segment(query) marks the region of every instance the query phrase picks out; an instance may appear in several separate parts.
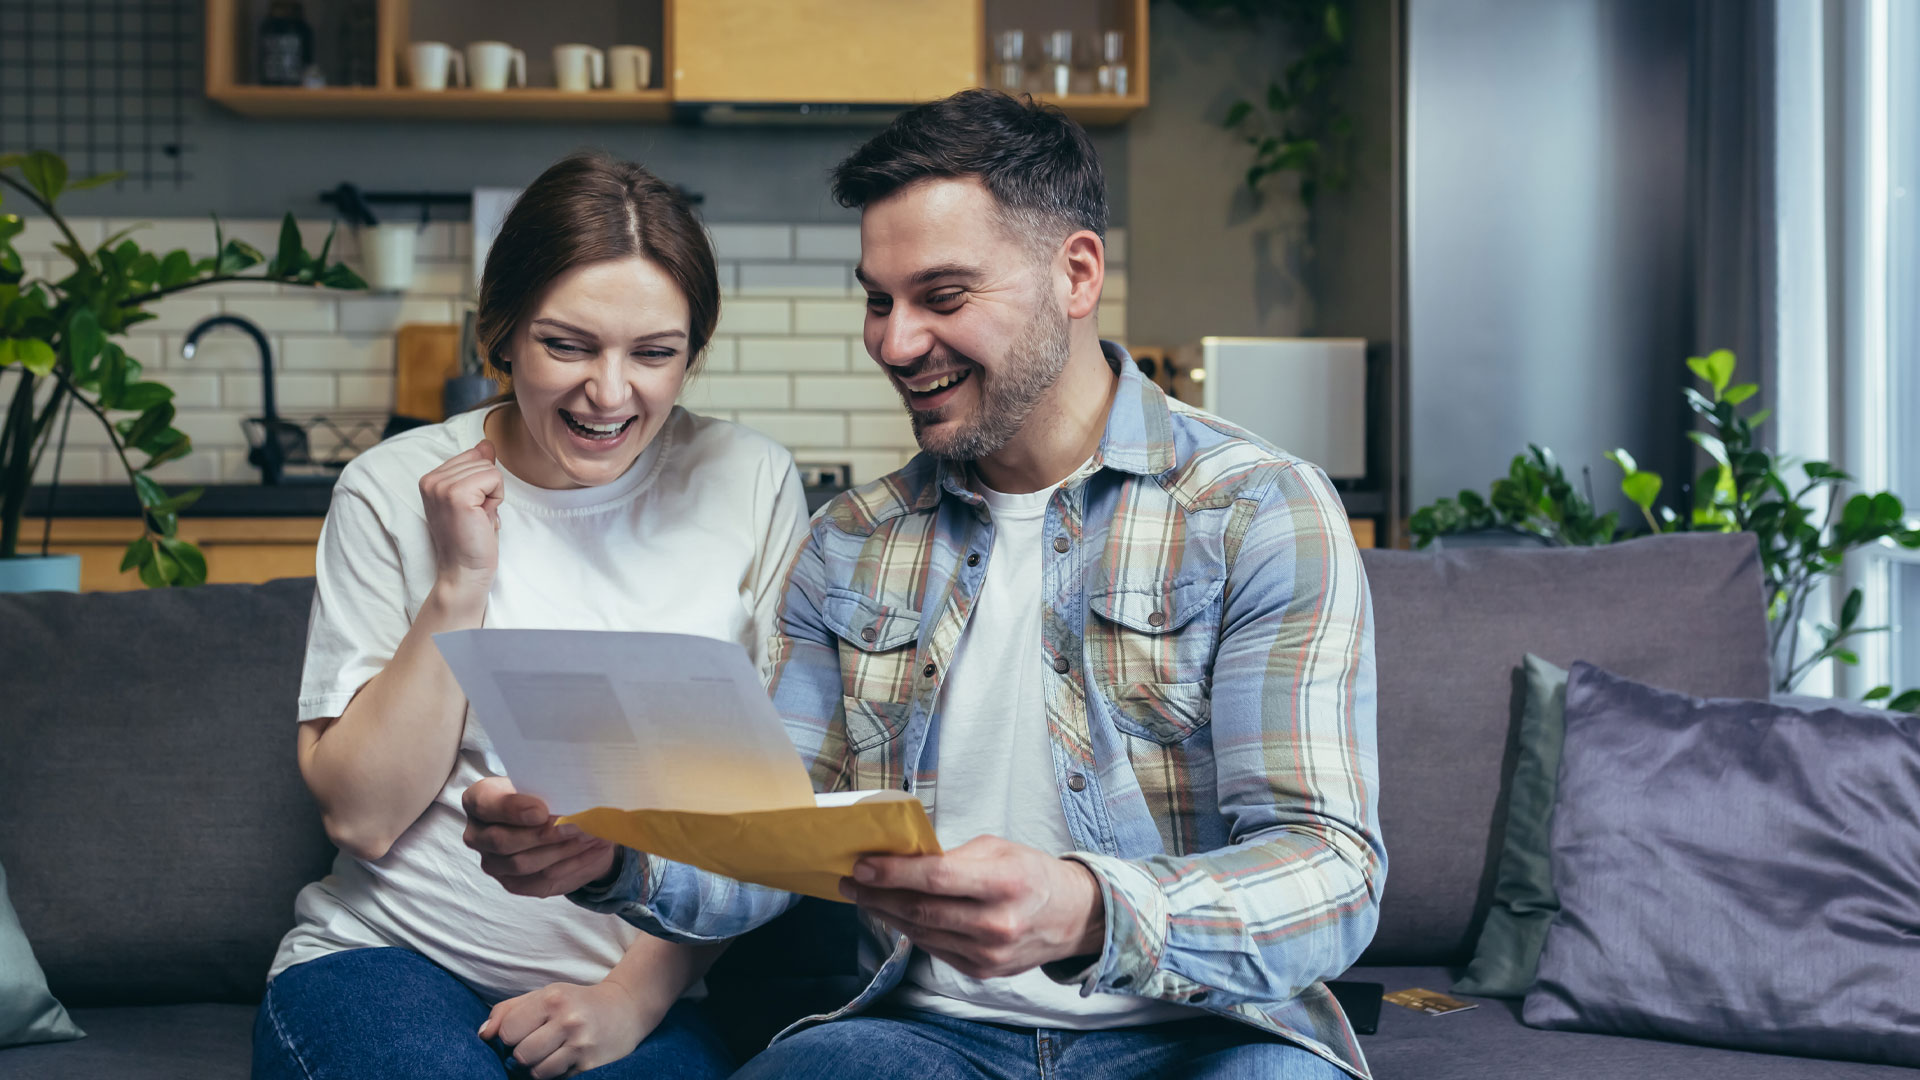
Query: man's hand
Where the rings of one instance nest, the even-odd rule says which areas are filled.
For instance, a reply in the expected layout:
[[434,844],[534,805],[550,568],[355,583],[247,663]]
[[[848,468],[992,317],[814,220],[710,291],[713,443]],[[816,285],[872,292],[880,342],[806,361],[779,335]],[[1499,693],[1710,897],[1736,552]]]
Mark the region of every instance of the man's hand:
[[480,853],[482,869],[514,894],[543,898],[565,894],[607,876],[614,866],[617,849],[612,843],[584,833],[572,826],[557,825],[544,802],[535,796],[518,794],[504,776],[483,779],[468,788],[461,799],[468,821],[463,834],[466,845]]
[[583,1072],[627,1057],[658,1024],[663,1013],[647,1009],[623,986],[613,979],[591,986],[559,983],[498,1003],[477,1033],[483,1039],[497,1038],[514,1049],[512,1058],[531,1071],[531,1077],[542,1080]]
[[940,856],[865,856],[855,865],[853,877],[841,879],[841,894],[905,933],[914,944],[968,976],[983,979],[1017,974],[1060,959],[1100,953],[1105,938],[1104,907],[1097,881],[1085,865],[996,837],[980,837]]

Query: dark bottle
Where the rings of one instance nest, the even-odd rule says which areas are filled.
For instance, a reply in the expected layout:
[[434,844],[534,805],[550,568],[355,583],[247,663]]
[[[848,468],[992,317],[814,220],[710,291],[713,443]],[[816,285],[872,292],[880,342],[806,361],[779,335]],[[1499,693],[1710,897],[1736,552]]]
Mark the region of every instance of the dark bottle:
[[258,36],[258,80],[261,85],[286,86],[301,86],[304,72],[313,59],[313,33],[303,14],[301,4],[295,0],[274,0],[261,24]]

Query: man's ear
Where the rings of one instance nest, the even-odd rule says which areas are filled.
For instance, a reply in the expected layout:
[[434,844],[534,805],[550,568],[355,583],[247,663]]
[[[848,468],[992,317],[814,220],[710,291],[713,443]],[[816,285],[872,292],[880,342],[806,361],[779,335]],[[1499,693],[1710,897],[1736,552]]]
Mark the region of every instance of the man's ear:
[[1069,290],[1065,310],[1070,320],[1091,317],[1096,312],[1104,284],[1104,243],[1097,234],[1089,230],[1080,230],[1070,235],[1064,243],[1061,253],[1067,275]]

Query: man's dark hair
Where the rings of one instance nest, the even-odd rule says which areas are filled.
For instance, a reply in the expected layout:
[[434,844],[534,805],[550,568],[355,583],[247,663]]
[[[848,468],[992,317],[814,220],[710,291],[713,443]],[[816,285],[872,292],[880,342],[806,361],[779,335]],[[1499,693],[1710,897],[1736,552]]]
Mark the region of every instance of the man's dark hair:
[[985,89],[971,89],[908,110],[838,165],[833,174],[832,193],[840,205],[859,210],[918,180],[933,177],[978,177],[999,205],[1008,228],[1026,242],[1056,241],[1072,231],[1089,230],[1104,238],[1108,216],[1103,172],[1095,149],[1085,130],[1055,107]]

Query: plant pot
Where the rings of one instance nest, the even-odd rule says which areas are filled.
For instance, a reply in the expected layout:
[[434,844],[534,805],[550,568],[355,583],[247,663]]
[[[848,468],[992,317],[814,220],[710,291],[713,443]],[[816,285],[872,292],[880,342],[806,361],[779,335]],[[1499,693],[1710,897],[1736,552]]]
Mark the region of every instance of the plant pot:
[[0,593],[47,591],[80,592],[81,558],[76,554],[59,554],[47,556],[26,555],[0,559]]

